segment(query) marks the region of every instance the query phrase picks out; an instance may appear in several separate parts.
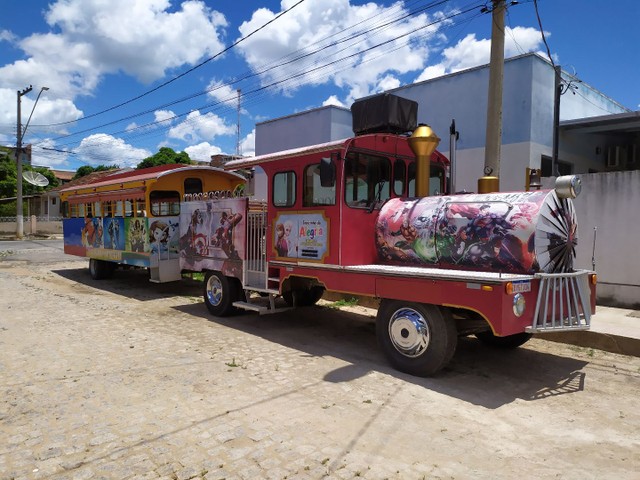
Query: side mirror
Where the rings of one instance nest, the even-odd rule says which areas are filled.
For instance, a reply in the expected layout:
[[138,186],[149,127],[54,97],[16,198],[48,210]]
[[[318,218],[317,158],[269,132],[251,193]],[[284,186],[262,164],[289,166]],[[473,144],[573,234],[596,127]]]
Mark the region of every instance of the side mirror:
[[331,187],[335,186],[336,174],[335,165],[331,158],[322,158],[320,164],[320,182],[322,187]]

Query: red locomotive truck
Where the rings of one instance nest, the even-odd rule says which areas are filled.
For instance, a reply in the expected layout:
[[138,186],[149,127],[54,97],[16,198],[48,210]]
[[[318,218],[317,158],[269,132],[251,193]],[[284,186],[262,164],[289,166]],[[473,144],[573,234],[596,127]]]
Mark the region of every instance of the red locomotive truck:
[[[380,346],[394,368],[416,375],[431,375],[445,366],[454,354],[458,336],[474,334],[482,341],[499,347],[518,347],[536,333],[588,329],[595,306],[596,272],[573,269],[578,226],[571,198],[579,193],[580,185],[578,177],[560,177],[555,189],[525,192],[445,195],[448,160],[435,150],[434,136],[428,127],[419,126],[411,137],[402,134],[411,115],[387,96],[370,104],[354,105],[355,138],[229,162],[227,169],[263,168],[268,180],[268,199],[265,205],[240,205],[242,219],[235,228],[242,238],[235,250],[236,264],[232,267],[228,258],[225,270],[208,271],[204,300],[213,315],[225,316],[238,307],[265,312],[275,311],[274,297],[281,295],[290,306],[312,306],[326,290],[381,299],[375,327]],[[259,304],[246,293],[254,290],[270,297],[269,305]]]
[[[578,177],[560,177],[554,190],[446,195],[448,160],[434,149],[438,140],[427,126],[416,126],[417,103],[386,95],[353,104],[355,138],[233,161],[225,165],[228,170],[247,171],[259,165],[268,179],[268,201],[254,203],[241,194],[241,175],[210,168],[172,166],[115,175],[112,179],[63,191],[71,212],[65,224],[65,252],[91,257],[93,278],[107,277],[117,264],[147,266],[154,282],[180,280],[182,272],[205,272],[204,302],[212,315],[225,316],[241,308],[265,313],[277,312],[275,298],[281,295],[290,307],[311,306],[327,291],[381,299],[375,326],[380,346],[394,368],[416,375],[431,375],[444,367],[454,355],[458,336],[475,334],[481,341],[500,347],[518,347],[534,333],[588,329],[595,306],[596,272],[573,269],[578,228],[571,198],[580,193]],[[88,242],[87,225],[100,234]],[[146,232],[136,244],[138,231]]]

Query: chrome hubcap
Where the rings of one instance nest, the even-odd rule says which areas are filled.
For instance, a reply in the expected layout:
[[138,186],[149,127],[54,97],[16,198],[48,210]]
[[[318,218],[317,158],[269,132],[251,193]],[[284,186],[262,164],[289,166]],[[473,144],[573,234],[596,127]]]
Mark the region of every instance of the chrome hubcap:
[[425,318],[418,312],[409,308],[402,308],[394,313],[391,318],[389,324],[389,336],[392,343],[396,350],[405,356],[412,358],[418,357],[424,353],[428,346],[430,338],[429,327]]
[[207,282],[207,297],[210,304],[214,306],[218,306],[222,302],[223,296],[223,291],[221,282],[219,278],[215,275],[211,275]]

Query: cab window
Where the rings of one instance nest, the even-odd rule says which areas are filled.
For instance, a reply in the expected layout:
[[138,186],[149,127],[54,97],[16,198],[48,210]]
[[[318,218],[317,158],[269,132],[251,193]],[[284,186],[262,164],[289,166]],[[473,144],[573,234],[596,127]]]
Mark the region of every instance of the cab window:
[[389,160],[387,158],[375,155],[357,152],[350,152],[345,161],[345,201],[349,207],[371,208],[378,205],[390,197],[391,187],[391,169]]
[[303,202],[303,207],[335,205],[336,190],[335,183],[330,187],[325,187],[321,185],[320,170],[320,164],[313,164],[306,167],[304,171],[303,186],[304,191]]
[[295,204],[296,194],[296,177],[295,172],[291,171],[281,172],[274,175],[273,179],[272,192],[273,192],[272,199],[273,205],[277,207],[290,207]]

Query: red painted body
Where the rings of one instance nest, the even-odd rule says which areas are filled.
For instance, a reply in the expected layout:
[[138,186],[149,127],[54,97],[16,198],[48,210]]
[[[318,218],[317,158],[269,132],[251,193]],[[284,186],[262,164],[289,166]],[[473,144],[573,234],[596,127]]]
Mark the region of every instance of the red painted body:
[[[404,163],[406,167],[416,160],[407,142],[407,137],[389,134],[368,134],[338,142],[232,162],[227,168],[245,168],[258,165],[266,172],[268,180],[267,220],[266,242],[269,277],[278,277],[281,291],[288,280],[303,279],[324,286],[326,290],[355,295],[438,305],[472,313],[476,318],[485,320],[497,336],[505,336],[524,332],[534,321],[534,312],[540,281],[532,272],[468,271],[428,265],[389,265],[380,260],[376,242],[376,226],[383,200],[372,207],[356,205],[345,178],[348,174],[347,159],[354,155],[373,155],[387,158],[392,167],[390,184],[396,185],[395,168]],[[335,205],[303,205],[305,168],[331,158],[335,167]],[[287,242],[289,250],[278,249],[282,230],[287,222],[296,224],[301,235],[312,225],[327,238],[320,240],[313,251],[317,258],[308,258],[303,255],[303,241],[298,242],[298,250],[290,250],[294,241]],[[293,172],[295,176],[295,200],[287,206],[274,205],[274,180],[285,172]],[[445,181],[449,161],[437,151],[431,156],[431,176],[440,175],[439,194],[447,194]],[[521,317],[516,316],[513,309],[514,293],[507,290],[515,282],[523,282],[522,294],[528,307]],[[405,187],[396,191],[391,186],[388,198],[406,198],[411,196],[406,183]],[[589,282],[591,304],[588,309],[595,312],[595,282]]]

